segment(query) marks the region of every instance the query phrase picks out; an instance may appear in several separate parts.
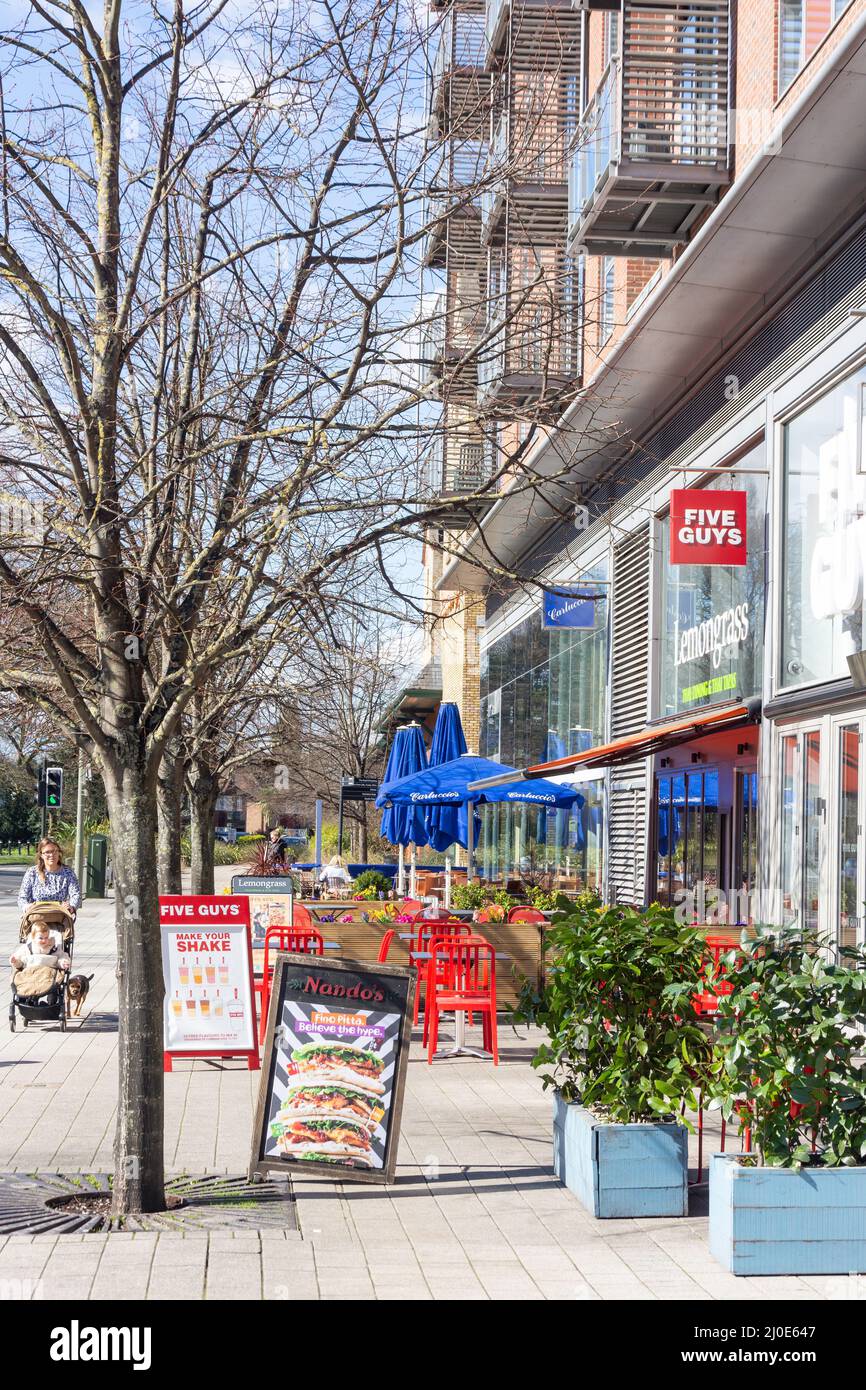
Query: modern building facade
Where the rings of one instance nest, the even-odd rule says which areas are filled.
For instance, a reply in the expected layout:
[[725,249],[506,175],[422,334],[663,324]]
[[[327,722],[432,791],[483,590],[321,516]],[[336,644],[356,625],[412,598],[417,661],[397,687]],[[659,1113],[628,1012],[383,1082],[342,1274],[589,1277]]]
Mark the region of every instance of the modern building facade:
[[[560,183],[533,201],[535,228],[522,245],[565,266],[557,286],[574,285],[574,312],[557,320],[577,346],[556,348],[543,387],[559,392],[527,458],[538,485],[529,490],[508,479],[435,579],[435,592],[472,594],[484,606],[478,691],[480,752],[580,782],[583,803],[571,817],[486,811],[484,865],[497,876],[544,865],[567,887],[594,885],[616,901],[681,901],[689,893],[702,920],[797,919],[850,937],[862,930],[866,910],[865,635],[866,511],[866,0],[674,0],[586,0],[574,6],[489,3],[487,71],[497,72],[491,50],[502,8],[531,50],[559,30],[550,16],[579,20],[578,117],[565,62],[557,70],[567,137],[567,212],[561,242],[552,241]],[[704,506],[745,505],[745,562],[732,565],[671,558],[672,492],[702,491]],[[505,319],[511,355],[520,353],[521,320]],[[496,437],[519,436],[520,422],[502,415]],[[490,583],[490,553],[511,581]],[[489,129],[495,133],[499,97],[492,96]]]

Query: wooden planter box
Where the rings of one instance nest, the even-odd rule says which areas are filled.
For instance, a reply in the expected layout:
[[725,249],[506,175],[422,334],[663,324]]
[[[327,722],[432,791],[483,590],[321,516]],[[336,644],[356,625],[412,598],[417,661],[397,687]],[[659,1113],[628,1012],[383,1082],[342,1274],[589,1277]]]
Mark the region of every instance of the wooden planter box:
[[610,1124],[599,1121],[579,1105],[566,1103],[557,1093],[554,1098],[554,1169],[558,1177],[596,1218],[618,1218],[656,1216],[683,1216],[688,1214],[688,1135],[684,1127],[675,1123]]
[[843,1274],[866,1272],[866,1167],[788,1169],[741,1166],[733,1155],[714,1154],[710,1161],[709,1243],[711,1252],[723,1267],[736,1275]]

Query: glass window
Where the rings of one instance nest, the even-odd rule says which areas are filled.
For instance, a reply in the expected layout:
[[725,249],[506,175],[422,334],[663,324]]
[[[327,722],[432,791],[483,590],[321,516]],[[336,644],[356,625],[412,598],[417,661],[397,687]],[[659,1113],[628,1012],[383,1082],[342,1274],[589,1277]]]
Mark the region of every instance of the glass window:
[[858,803],[860,772],[860,726],[856,724],[840,729],[840,757],[839,860],[838,864],[839,882],[839,945],[853,947],[858,944],[858,931],[861,905],[858,899],[859,859],[860,852]]
[[779,0],[779,63],[778,84],[779,96],[783,94],[826,36],[829,30],[848,8],[852,0]]
[[798,739],[792,735],[784,738],[782,742],[782,773],[781,786],[782,796],[781,819],[781,879],[782,905],[786,914],[786,921],[790,921],[795,909],[797,889],[795,878],[795,812],[796,772],[798,761]]
[[[660,715],[673,715],[685,709],[757,695],[761,692],[765,585],[767,477],[758,473],[734,473],[734,487],[748,493],[747,563],[743,566],[671,565],[669,558],[669,522],[667,517],[659,527],[661,558],[662,659],[660,665]],[[765,463],[763,442],[732,466],[736,469],[761,469]],[[724,492],[731,485],[726,478],[713,478],[707,485],[708,490]]]
[[786,427],[784,442],[785,493],[783,581],[782,589],[783,625],[780,680],[783,687],[834,679],[848,675],[846,656],[863,649],[863,576],[866,563],[866,479],[863,430],[866,371],[861,371],[810,406]]

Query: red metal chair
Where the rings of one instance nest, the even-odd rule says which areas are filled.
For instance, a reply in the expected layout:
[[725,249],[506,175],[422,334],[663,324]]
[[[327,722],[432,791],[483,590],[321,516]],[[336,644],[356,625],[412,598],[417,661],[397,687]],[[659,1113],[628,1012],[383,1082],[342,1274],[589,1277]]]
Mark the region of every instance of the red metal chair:
[[547,918],[542,911],[530,905],[512,907],[509,911],[507,917],[507,923],[519,923],[546,924]]
[[726,937],[715,937],[709,936],[704,940],[708,958],[701,972],[705,988],[693,997],[693,1001],[696,1013],[700,1016],[712,1016],[718,1012],[720,999],[733,993],[734,986],[726,977],[728,968],[721,958],[735,949],[735,944]]
[[483,937],[456,935],[437,939],[431,945],[431,958],[428,966],[425,1011],[425,1031],[427,1035],[428,1064],[432,1064],[438,1041],[440,1013],[464,1011],[471,1015],[477,1012],[482,1015],[483,1048],[492,1054],[494,1065],[498,1065],[498,1048],[494,949]]
[[396,929],[392,928],[385,932],[380,943],[377,959],[378,963],[384,963],[387,961],[389,950],[396,933]]
[[276,951],[308,954],[321,957],[324,953],[324,940],[320,933],[313,928],[300,928],[285,926],[275,926],[268,929],[265,935],[263,970],[261,981],[255,984],[255,989],[261,998],[260,1011],[259,1042],[263,1045],[268,1009],[271,980],[273,975],[273,967],[270,963],[270,953],[272,949]]
[[459,919],[450,918],[446,915],[439,919],[424,918],[420,913],[414,923],[417,927],[417,934],[414,944],[409,951],[409,964],[418,967],[418,985],[415,996],[413,1024],[417,1025],[419,1020],[421,999],[421,985],[424,984],[426,993],[428,957],[431,950],[431,943],[436,939],[459,935],[472,936],[471,926]]
[[315,924],[311,914],[307,908],[301,904],[292,902],[292,919],[291,924],[294,929],[299,930],[315,930]]
[[402,905],[402,911],[405,916],[415,915],[423,909],[424,904],[419,900],[411,898],[404,898]]

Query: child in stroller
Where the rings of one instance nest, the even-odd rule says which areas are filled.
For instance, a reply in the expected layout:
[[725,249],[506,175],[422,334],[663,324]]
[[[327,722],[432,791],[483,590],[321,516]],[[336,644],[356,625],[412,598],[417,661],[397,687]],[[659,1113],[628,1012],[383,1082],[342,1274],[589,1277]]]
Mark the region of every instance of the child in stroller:
[[11,1031],[15,1031],[16,1008],[21,1015],[25,1027],[31,1022],[60,1021],[61,1031],[66,1029],[65,993],[74,940],[74,919],[66,904],[43,902],[32,905],[25,914],[20,927],[20,945],[9,958],[14,968],[9,1018]]

